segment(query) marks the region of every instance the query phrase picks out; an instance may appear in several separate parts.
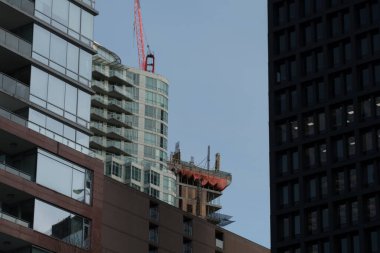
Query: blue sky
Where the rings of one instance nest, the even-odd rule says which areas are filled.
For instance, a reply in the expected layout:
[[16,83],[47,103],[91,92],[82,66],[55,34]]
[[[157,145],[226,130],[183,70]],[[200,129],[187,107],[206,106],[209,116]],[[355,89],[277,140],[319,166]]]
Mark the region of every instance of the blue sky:
[[[232,215],[235,222],[225,228],[265,246],[270,246],[269,202],[268,122],[267,83],[267,21],[265,0],[194,0],[190,1],[154,0],[141,0],[144,29],[147,40],[156,57],[156,72],[168,78],[170,82],[169,105],[169,151],[173,151],[176,142],[180,141],[183,160],[188,160],[194,155],[196,163],[201,161],[207,156],[207,146],[211,144],[211,153],[221,152],[221,168],[233,174],[233,181],[222,197],[223,212]],[[118,54],[125,65],[137,67],[137,50],[133,27],[133,0],[97,0],[96,7],[100,14],[95,20],[95,40]]]

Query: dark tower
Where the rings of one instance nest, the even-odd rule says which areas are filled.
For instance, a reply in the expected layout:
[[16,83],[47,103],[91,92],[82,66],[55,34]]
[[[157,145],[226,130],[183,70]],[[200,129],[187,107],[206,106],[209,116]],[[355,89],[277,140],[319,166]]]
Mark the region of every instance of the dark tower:
[[380,155],[380,5],[379,1],[341,0],[268,0],[269,51],[270,157],[272,253],[297,253],[301,252],[320,253],[345,253],[380,252],[380,204],[379,200]]

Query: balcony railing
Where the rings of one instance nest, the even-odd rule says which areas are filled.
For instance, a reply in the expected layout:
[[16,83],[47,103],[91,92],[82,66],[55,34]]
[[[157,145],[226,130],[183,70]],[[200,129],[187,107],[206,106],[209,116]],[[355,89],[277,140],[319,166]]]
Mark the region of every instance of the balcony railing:
[[88,148],[80,144],[74,142],[70,140],[65,137],[58,134],[46,128],[35,123],[29,121],[11,112],[10,112],[3,108],[0,108],[0,116],[10,120],[18,124],[28,128],[32,130],[48,137],[56,141],[76,150],[92,157],[96,157],[95,152]]
[[24,172],[17,169],[6,164],[4,163],[6,162],[0,162],[0,169],[3,170],[4,170],[17,176],[19,176],[27,180],[32,181],[32,176]]
[[0,28],[0,44],[2,44],[9,48],[10,48],[16,51],[22,55],[26,57],[31,57],[32,51],[32,45],[28,42],[21,38],[16,35],[13,34],[4,29]]
[[216,238],[216,247],[219,249],[223,250],[224,246],[224,242],[221,240]]
[[118,86],[114,85],[110,85],[109,88],[109,92],[113,92],[117,93],[122,96],[128,99],[133,100],[133,94],[128,91]]
[[25,100],[29,100],[29,87],[15,79],[4,74],[5,73],[0,73],[0,89],[4,91],[9,95],[24,99]]
[[7,214],[3,212],[0,212],[0,218],[17,224],[22,226],[28,228],[30,227],[30,223],[26,221],[20,219],[11,215]]
[[34,1],[28,0],[6,0],[9,4],[20,9],[21,10],[26,12],[31,15],[34,15]]
[[92,67],[93,71],[94,71],[98,72],[107,77],[109,77],[109,74],[106,68],[102,66],[97,65],[93,65],[93,69]]

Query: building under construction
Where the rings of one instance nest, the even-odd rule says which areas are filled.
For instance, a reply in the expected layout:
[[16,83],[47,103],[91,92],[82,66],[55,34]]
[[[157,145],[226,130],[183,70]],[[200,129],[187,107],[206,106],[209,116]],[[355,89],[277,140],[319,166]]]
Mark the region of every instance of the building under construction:
[[232,179],[232,175],[226,172],[220,171],[220,154],[216,153],[215,166],[211,170],[209,165],[210,163],[209,154],[208,152],[207,164],[206,168],[202,168],[194,164],[193,158],[190,162],[181,161],[181,152],[179,148],[179,144],[177,144],[176,149],[169,162],[168,163],[168,168],[176,174],[177,180],[178,191],[177,193],[179,208],[194,215],[204,218],[211,222],[220,226],[224,226],[231,223],[231,216],[222,214],[219,212],[222,207],[220,203],[220,200],[223,190],[230,185]]

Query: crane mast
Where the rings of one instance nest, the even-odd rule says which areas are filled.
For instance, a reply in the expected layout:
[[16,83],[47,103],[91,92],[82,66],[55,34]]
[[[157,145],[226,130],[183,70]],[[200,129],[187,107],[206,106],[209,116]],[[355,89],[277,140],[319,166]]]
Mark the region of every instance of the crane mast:
[[148,55],[145,55],[145,45],[143,27],[141,9],[140,2],[139,0],[135,0],[134,3],[134,28],[136,35],[137,44],[138,52],[138,60],[140,69],[147,71],[154,72],[155,66],[155,60],[154,56],[150,51],[148,45]]

